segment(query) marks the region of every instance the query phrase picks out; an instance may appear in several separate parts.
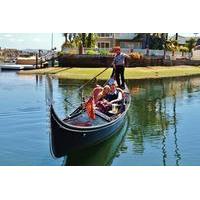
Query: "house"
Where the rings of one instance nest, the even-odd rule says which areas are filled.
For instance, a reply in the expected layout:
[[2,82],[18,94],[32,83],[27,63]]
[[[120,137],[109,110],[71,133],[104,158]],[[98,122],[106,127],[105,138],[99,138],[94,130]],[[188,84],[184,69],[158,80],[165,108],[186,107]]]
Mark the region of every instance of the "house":
[[96,46],[99,48],[113,48],[111,47],[115,46],[115,40],[114,36],[115,37],[113,33],[97,33],[98,37],[97,44]]
[[[194,38],[198,40],[200,38],[194,37],[187,37],[179,35],[178,36],[178,40],[177,40],[179,45],[185,45],[186,43],[186,41],[191,40],[189,39]],[[172,40],[176,40],[176,35],[175,35],[171,37]]]
[[138,49],[142,48],[143,44],[143,39],[136,39],[138,34],[136,33],[97,33],[98,37],[97,44],[98,48],[112,48],[115,46],[119,46],[122,48],[134,49]]
[[141,49],[142,47],[143,40],[137,40],[136,38],[138,34],[136,33],[117,33],[115,34],[116,46],[120,46],[122,48],[137,49]]
[[197,46],[199,46],[200,44],[200,38],[198,38],[196,45]]

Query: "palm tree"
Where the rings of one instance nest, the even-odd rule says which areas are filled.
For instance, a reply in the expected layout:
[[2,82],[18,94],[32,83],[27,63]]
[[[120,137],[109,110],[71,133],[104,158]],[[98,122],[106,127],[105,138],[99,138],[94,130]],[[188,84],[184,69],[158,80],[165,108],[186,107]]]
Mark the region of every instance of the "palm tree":
[[74,43],[75,33],[63,33],[64,38],[65,36],[65,41],[62,46],[62,49],[66,47],[67,48],[73,48],[74,47]]
[[86,35],[87,37],[86,33],[82,33],[81,36],[82,43],[83,47],[86,47]]
[[92,33],[89,33],[87,36],[87,47],[90,48],[91,48],[92,38]]
[[181,45],[179,49],[182,53],[182,56],[184,56],[184,52],[185,53],[189,51],[188,47],[182,46]]
[[178,51],[179,50],[179,46],[177,40],[169,39],[171,40],[166,41],[166,50],[171,51],[172,51],[172,56],[174,56],[175,51]]
[[191,58],[193,55],[192,49],[195,47],[196,43],[196,39],[194,38],[190,38],[190,39],[186,41],[186,45],[185,45],[188,49],[191,54]]
[[178,41],[178,33],[176,33],[175,36],[175,40]]
[[70,48],[74,47],[78,47],[79,49],[79,54],[82,54],[84,48],[90,48],[95,47],[95,46],[97,39],[97,34],[93,33],[63,33],[64,38],[65,36],[65,41],[63,45],[62,46],[62,50],[65,47]]
[[84,50],[84,48],[90,48],[95,47],[95,46],[97,39],[97,35],[94,33],[81,33],[77,34],[75,38],[74,38],[76,46],[79,47],[79,54],[82,54]]
[[86,40],[87,42],[87,48],[91,48],[95,47],[96,43],[98,37],[96,33],[88,33]]
[[148,33],[147,35],[146,33],[147,43],[146,41],[147,46],[151,49],[157,49],[161,50],[164,49],[165,45],[166,37],[167,33]]
[[166,46],[168,39],[168,33],[165,33],[164,37],[163,35],[164,39],[164,56],[163,54],[164,60],[166,58],[166,54],[167,46]]
[[65,38],[65,42],[67,42],[68,34],[69,33],[63,33],[63,35]]

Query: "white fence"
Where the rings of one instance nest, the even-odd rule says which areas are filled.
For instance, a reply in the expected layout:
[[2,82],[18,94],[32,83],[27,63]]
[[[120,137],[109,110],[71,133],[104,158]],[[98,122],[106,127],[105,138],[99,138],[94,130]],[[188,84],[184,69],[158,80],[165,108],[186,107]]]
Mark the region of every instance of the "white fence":
[[[191,54],[190,53],[186,53],[182,54],[183,53],[178,51],[174,53],[174,56],[172,56],[172,52],[171,51],[167,51],[166,53],[166,57],[173,60],[175,59],[186,58],[190,58],[191,56]],[[146,55],[147,53],[147,49],[135,49],[125,48],[121,48],[121,51],[125,53],[137,52],[143,55]],[[163,56],[164,54],[164,50],[157,50],[149,49],[149,55],[154,56]],[[87,54],[87,51],[92,50],[96,51],[98,53],[103,50],[110,51],[113,49],[111,48],[95,48],[91,49],[87,48],[84,48],[84,54]],[[74,54],[78,54],[79,52],[78,48],[66,48],[62,51]],[[192,59],[196,60],[200,60],[200,50],[195,50],[194,52],[193,50],[193,55]]]
[[195,60],[200,60],[200,50],[195,50],[193,51],[193,55],[192,59]]

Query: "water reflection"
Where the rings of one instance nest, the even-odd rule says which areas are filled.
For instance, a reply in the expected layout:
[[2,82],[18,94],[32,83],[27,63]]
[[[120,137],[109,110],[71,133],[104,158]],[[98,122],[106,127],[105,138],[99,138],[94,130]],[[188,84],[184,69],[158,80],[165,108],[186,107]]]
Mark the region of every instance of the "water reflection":
[[173,106],[173,111],[174,127],[174,134],[173,132],[174,136],[175,152],[176,161],[176,165],[179,166],[179,162],[181,159],[181,154],[179,152],[178,142],[177,133],[177,127],[176,123],[177,125],[176,112],[176,97],[174,94],[173,96],[174,101]]
[[40,86],[41,87],[43,85],[44,77],[45,76],[39,75],[35,75],[36,85],[36,86]]
[[[200,77],[192,77],[190,78],[176,78],[153,80],[140,80],[128,81],[128,85],[131,90],[132,96],[131,106],[128,113],[129,120],[128,127],[124,130],[122,135],[126,135],[122,143],[120,143],[118,137],[122,139],[121,132],[116,137],[97,147],[93,148],[88,151],[66,156],[64,164],[68,165],[106,165],[110,164],[125,165],[129,163],[122,163],[123,159],[127,159],[126,156],[137,165],[181,165],[183,157],[182,154],[183,149],[180,147],[181,131],[179,131],[180,115],[180,111],[177,111],[177,107],[183,106],[197,100],[194,95],[199,96],[200,88]],[[78,87],[84,83],[80,81],[62,80],[63,79],[57,81],[61,96],[59,98],[61,104],[66,116],[74,109],[70,104],[77,105],[81,102],[81,95],[76,92]],[[91,83],[83,92],[85,96],[89,96],[91,90],[95,83]],[[119,149],[117,151],[111,150],[113,148]],[[110,156],[112,161],[108,161]],[[115,145],[115,143],[119,143],[120,145]]]
[[[180,165],[181,157],[181,151],[179,148],[179,143],[177,133],[178,132],[177,128],[178,124],[176,106],[177,108],[177,97],[179,101],[185,98],[185,93],[187,93],[187,97],[191,99],[193,95],[194,91],[199,93],[200,89],[200,79],[194,77],[192,78],[185,78],[163,79],[157,80],[133,81],[129,81],[129,85],[133,94],[132,103],[129,114],[131,118],[131,129],[132,131],[128,134],[127,139],[131,140],[133,146],[132,150],[137,154],[144,154],[145,148],[145,143],[154,143],[159,140],[161,141],[161,145],[162,163],[164,166],[167,165],[168,151],[172,151],[172,147],[168,150],[167,146],[169,137],[168,134],[171,134],[171,130],[173,129],[174,141],[174,151],[175,165]],[[168,165],[172,165],[171,161]],[[192,95],[188,94],[192,93]]]

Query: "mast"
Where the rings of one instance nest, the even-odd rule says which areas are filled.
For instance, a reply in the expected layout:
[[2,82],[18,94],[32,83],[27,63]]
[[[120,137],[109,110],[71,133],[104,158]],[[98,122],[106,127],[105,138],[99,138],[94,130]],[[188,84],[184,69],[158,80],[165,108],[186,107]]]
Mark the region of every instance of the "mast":
[[53,38],[54,40],[53,36],[53,32],[51,35],[51,50],[53,50],[53,44],[54,46],[53,42]]

